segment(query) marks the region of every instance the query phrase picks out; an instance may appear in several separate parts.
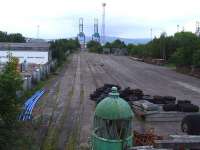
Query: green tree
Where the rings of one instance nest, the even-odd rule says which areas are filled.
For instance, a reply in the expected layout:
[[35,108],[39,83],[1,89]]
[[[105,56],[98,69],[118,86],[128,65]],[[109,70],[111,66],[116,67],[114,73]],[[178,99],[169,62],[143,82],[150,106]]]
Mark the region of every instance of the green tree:
[[185,48],[181,47],[183,48],[178,48],[174,54],[173,54],[171,58],[172,62],[173,62],[178,66],[188,66],[192,65],[193,61],[192,63],[192,59],[193,55],[191,53],[191,49],[189,48]]
[[77,37],[74,41],[74,39],[61,39],[53,41],[50,42],[50,49],[52,52],[52,58],[57,60],[59,65],[60,65],[65,61],[66,57],[66,53],[69,52],[71,53],[75,51],[79,48],[80,48],[80,45],[78,40]]
[[91,40],[93,41],[89,41],[87,44],[87,48],[88,48],[90,52],[98,53],[102,53],[103,52],[103,48],[99,42],[95,41]]
[[110,42],[106,42],[106,45],[105,43],[104,48],[108,48],[111,49],[112,47],[111,43]]
[[18,96],[17,95],[17,91],[23,90],[22,89],[22,80],[20,75],[18,71],[17,70],[18,60],[15,58],[11,57],[9,62],[6,64],[5,68],[0,75],[0,116],[2,123],[8,127],[13,125],[17,118],[17,116],[21,106],[20,107],[21,102]]
[[150,57],[155,58],[161,58],[161,42],[160,38],[154,38],[153,40],[146,44],[147,51],[143,53],[146,54],[144,55]]
[[199,48],[200,45],[199,41],[200,41],[198,37],[194,34],[191,32],[179,32],[174,35],[174,40],[176,43],[176,48],[182,48],[180,47],[186,48],[190,48],[191,50],[191,51],[196,49]]
[[193,55],[193,65],[196,67],[200,67],[200,50],[196,50]]
[[7,40],[7,33],[5,32],[0,31],[0,42],[6,42]]
[[11,42],[17,42],[21,43],[26,42],[25,37],[22,36],[22,34],[18,33],[14,34],[9,34],[7,37],[8,41]]
[[114,48],[121,48],[119,49],[124,48],[126,47],[126,44],[122,41],[119,39],[117,39],[111,43],[113,49]]
[[19,138],[18,128],[19,126],[17,119],[20,111],[21,107],[22,100],[17,96],[17,92],[21,90],[22,90],[22,80],[20,75],[18,71],[17,70],[18,61],[16,58],[10,57],[9,61],[6,65],[4,69],[0,74],[0,149],[17,149],[16,146],[17,142],[16,142]]
[[8,34],[5,32],[0,31],[0,42],[17,42],[21,43],[26,42],[25,37],[23,37],[23,35],[19,33],[9,34]]

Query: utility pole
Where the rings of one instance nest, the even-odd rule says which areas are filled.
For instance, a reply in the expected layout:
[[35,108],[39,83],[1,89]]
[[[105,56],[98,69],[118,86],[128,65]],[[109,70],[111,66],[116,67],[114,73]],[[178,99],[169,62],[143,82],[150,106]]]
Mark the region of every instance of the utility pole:
[[196,29],[195,33],[199,38],[200,36],[200,22],[198,20],[196,23]]
[[164,31],[161,35],[161,55],[162,59],[166,60],[166,53],[165,40],[166,34]]
[[184,25],[182,28],[182,32],[186,31],[185,30]]
[[179,25],[177,25],[177,34],[179,31]]
[[152,42],[152,27],[150,30],[150,36]]
[[106,37],[105,33],[106,35],[105,30],[105,11],[106,3],[103,3],[102,5],[103,9],[102,18],[102,39],[101,37],[102,41],[102,45],[106,44],[105,43],[105,37]]
[[40,33],[39,29],[40,31],[40,26],[38,25],[37,24],[37,29],[36,38],[39,39],[39,31]]

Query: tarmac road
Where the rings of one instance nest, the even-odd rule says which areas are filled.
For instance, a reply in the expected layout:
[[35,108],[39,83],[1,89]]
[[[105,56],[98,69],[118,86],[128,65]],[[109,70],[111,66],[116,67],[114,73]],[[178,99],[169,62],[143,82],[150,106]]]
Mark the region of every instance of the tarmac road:
[[[44,143],[47,142],[45,145],[50,145],[58,149],[77,149],[80,145],[82,146],[87,143],[92,129],[92,120],[95,107],[95,103],[89,100],[89,96],[96,88],[101,86],[105,83],[112,83],[117,84],[123,87],[139,88],[143,90],[145,94],[168,96],[174,96],[178,99],[187,99],[200,106],[200,81],[199,79],[178,73],[165,67],[157,66],[136,61],[124,56],[114,56],[93,54],[86,52],[81,52],[73,55],[70,64],[65,68],[65,72],[63,76],[59,76],[56,80],[56,86],[52,86],[49,91],[58,90],[57,98],[52,98],[52,92],[46,93],[46,96],[41,100],[48,103],[42,107],[44,107],[42,114],[51,118],[51,122],[47,127],[48,129],[42,139],[43,150],[45,149]],[[172,122],[168,123],[147,123],[134,119],[133,128],[141,132],[149,129],[154,128],[156,133],[164,136],[170,134],[182,134],[180,130],[180,123],[176,123]],[[56,137],[52,141],[52,133]],[[53,106],[48,104],[53,104]]]

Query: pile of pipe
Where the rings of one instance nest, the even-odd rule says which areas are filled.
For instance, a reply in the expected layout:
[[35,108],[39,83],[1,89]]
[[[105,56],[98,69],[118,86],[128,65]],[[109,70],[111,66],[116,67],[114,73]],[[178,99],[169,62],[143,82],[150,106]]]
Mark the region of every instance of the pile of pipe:
[[23,111],[21,113],[19,117],[19,120],[25,121],[33,119],[32,118],[32,112],[36,104],[40,98],[45,92],[45,90],[40,90],[38,91],[28,99],[25,103],[23,107]]

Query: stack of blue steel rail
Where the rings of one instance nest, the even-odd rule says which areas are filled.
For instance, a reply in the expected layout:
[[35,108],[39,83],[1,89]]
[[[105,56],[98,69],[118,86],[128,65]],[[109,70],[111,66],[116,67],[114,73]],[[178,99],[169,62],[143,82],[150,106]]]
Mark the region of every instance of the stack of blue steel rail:
[[38,91],[31,97],[26,101],[23,108],[23,112],[20,114],[19,119],[20,120],[26,121],[31,119],[32,117],[32,112],[35,105],[43,94],[45,93],[45,90],[40,90]]

